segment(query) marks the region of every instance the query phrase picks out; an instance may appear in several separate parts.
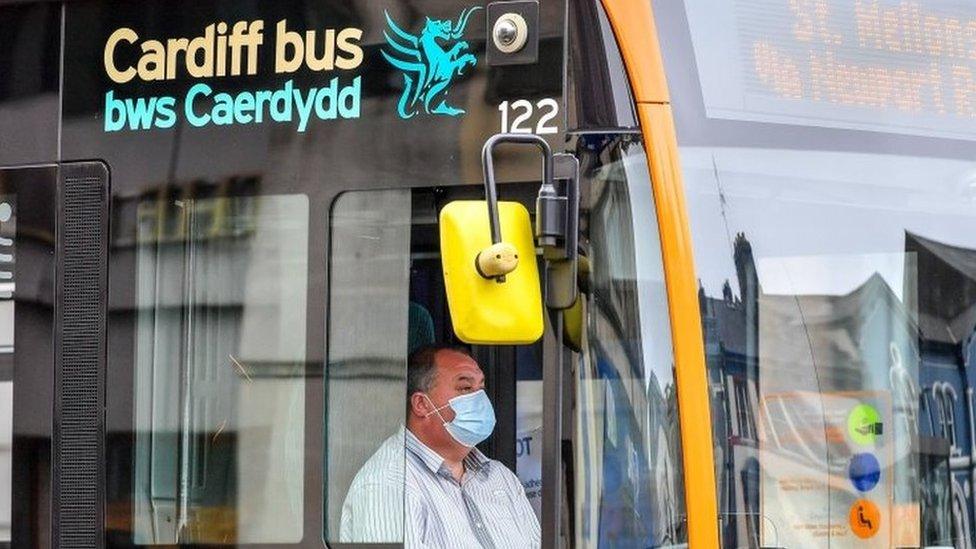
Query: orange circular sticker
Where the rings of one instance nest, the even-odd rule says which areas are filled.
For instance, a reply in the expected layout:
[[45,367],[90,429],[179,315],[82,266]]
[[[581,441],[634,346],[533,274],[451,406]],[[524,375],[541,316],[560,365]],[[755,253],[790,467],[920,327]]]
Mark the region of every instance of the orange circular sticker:
[[849,513],[849,524],[854,534],[860,538],[865,539],[872,537],[878,532],[881,518],[879,508],[872,502],[865,499],[859,499],[852,504]]

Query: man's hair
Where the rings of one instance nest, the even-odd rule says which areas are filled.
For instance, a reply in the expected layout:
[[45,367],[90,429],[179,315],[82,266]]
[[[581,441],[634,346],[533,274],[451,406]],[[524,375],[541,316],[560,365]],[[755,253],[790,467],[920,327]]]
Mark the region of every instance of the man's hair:
[[446,344],[436,344],[421,347],[410,355],[408,361],[407,384],[407,410],[410,410],[410,400],[413,394],[417,392],[428,393],[433,386],[436,373],[435,360],[437,353],[447,350],[456,352],[471,357],[470,351],[463,346]]

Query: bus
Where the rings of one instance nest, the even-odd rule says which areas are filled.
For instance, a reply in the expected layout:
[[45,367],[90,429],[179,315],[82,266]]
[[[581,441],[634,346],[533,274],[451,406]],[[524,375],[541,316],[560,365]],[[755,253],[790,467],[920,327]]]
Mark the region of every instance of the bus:
[[427,343],[466,344],[483,371],[498,424],[478,449],[516,473],[541,527],[541,546],[589,548],[974,547],[976,533],[976,5],[954,0],[115,0],[0,1],[0,547],[403,547],[402,507],[391,501],[391,518],[402,526],[388,539],[353,540],[342,534],[342,505],[358,470],[404,420],[408,356]]

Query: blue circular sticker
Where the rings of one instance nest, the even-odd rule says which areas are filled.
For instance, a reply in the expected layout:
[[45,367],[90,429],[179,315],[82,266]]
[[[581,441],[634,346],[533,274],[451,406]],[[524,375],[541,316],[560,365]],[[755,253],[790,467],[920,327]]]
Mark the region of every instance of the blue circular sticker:
[[867,492],[874,488],[880,480],[880,465],[876,457],[870,453],[858,453],[853,456],[850,462],[849,469],[849,476],[856,489],[861,492]]

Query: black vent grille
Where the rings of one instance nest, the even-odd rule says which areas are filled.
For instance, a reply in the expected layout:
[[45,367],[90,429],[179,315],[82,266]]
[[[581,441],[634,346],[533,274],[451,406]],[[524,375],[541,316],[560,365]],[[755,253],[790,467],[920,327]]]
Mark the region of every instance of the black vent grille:
[[101,163],[75,163],[62,165],[59,199],[58,277],[56,348],[57,352],[55,423],[55,457],[54,538],[56,546],[62,548],[103,548],[104,424],[104,372],[106,337],[107,253],[107,169]]

